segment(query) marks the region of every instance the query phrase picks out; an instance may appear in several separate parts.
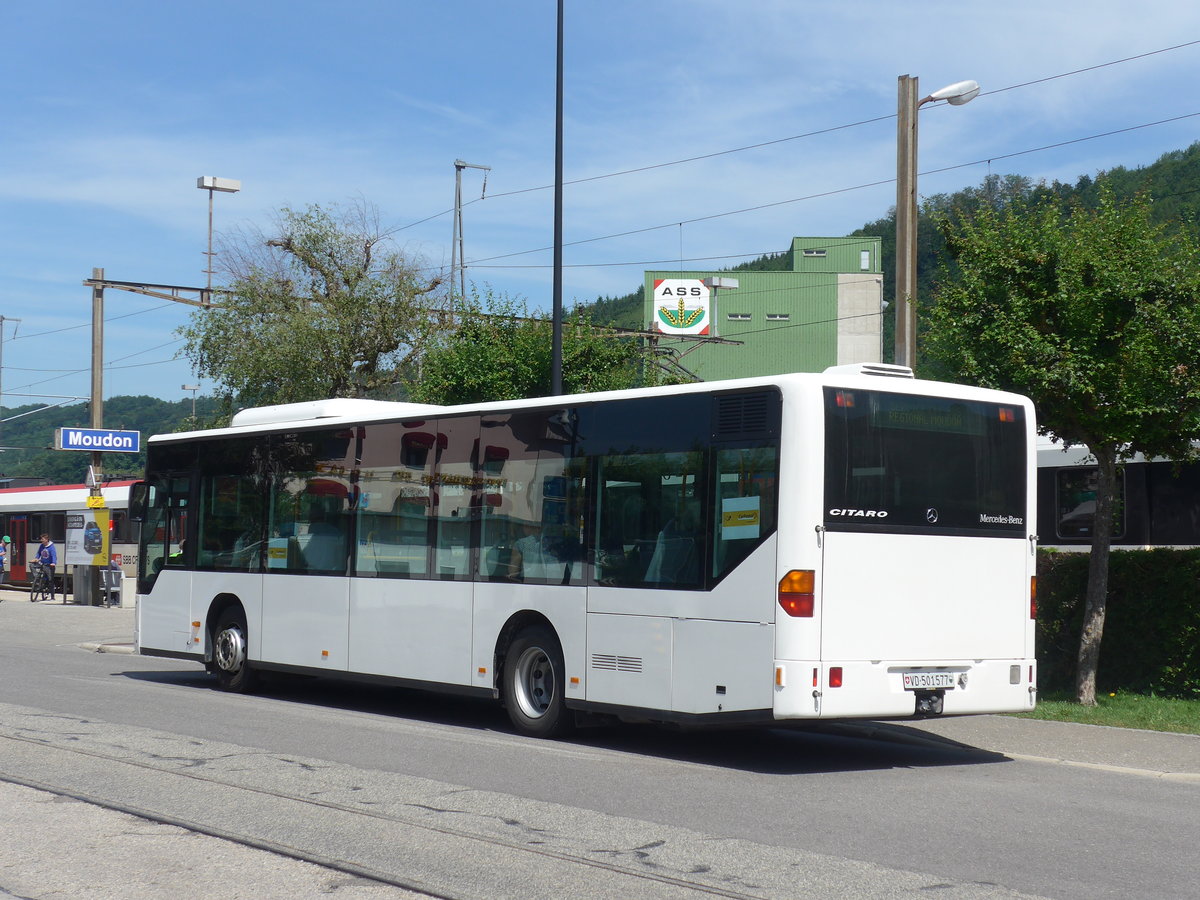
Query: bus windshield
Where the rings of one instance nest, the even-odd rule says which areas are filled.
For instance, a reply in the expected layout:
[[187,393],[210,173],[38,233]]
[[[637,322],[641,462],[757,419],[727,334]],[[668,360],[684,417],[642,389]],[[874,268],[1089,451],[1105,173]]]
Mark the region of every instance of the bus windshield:
[[824,389],[826,439],[825,462],[825,527],[830,530],[1024,537],[1026,533],[1026,423],[1022,406],[950,398],[828,387]]

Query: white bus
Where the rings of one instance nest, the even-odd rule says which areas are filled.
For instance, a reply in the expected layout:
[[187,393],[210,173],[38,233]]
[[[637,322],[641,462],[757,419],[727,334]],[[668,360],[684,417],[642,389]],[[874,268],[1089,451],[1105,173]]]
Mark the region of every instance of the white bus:
[[146,483],[135,489],[130,512],[143,521],[135,643],[142,654],[192,659],[207,666],[226,690],[248,691],[261,670],[357,677],[500,698],[518,732],[543,736],[562,734],[581,716],[694,725],[1018,711],[1034,707],[1034,425],[1032,404],[1019,395],[913,379],[905,368],[876,365],[755,379],[454,407],[341,399],[247,410],[222,430],[156,436],[149,441]]

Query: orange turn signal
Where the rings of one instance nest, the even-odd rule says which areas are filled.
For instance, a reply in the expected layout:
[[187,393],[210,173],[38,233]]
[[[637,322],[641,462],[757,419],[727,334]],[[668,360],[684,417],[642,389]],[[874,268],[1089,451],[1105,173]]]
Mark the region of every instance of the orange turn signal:
[[815,608],[815,599],[814,595],[815,575],[814,570],[791,570],[781,580],[779,584],[778,603],[790,617],[813,617]]

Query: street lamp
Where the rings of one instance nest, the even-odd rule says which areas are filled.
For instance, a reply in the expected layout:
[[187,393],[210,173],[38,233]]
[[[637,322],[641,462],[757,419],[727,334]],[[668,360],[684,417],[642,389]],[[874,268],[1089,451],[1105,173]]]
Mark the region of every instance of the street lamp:
[[209,195],[208,224],[208,248],[206,254],[208,264],[206,270],[208,278],[207,283],[208,292],[205,297],[206,303],[211,303],[211,295],[213,268],[213,252],[212,247],[213,225],[213,195],[215,191],[234,193],[240,191],[241,185],[239,180],[229,179],[212,176],[197,177],[197,188],[207,190]]
[[719,337],[719,324],[717,318],[717,294],[720,289],[739,289],[739,280],[735,278],[718,276],[714,276],[702,279],[704,285],[710,289],[711,294],[710,313],[712,325],[712,337]]
[[898,78],[897,185],[896,224],[896,283],[895,298],[897,302],[895,340],[895,363],[915,370],[916,356],[916,337],[917,213],[917,109],[926,103],[943,100],[952,105],[963,105],[978,96],[980,89],[978,83],[972,80],[959,82],[940,89],[918,101],[918,77],[905,75]]
[[180,386],[182,391],[191,391],[193,395],[192,398],[192,422],[195,423],[196,417],[196,392],[200,389],[200,385],[191,385],[185,384]]

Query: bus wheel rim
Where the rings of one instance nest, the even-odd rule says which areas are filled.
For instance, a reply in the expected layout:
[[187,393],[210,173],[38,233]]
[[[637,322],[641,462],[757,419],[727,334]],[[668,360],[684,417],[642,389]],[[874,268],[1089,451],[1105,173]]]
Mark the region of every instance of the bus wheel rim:
[[246,657],[245,639],[240,629],[234,626],[229,626],[219,633],[215,642],[214,654],[216,663],[220,670],[233,674],[239,672],[244,664]]
[[555,687],[553,667],[547,654],[540,647],[530,647],[521,654],[516,665],[516,676],[514,680],[515,698],[523,714],[532,719],[540,718],[546,714],[553,700]]

